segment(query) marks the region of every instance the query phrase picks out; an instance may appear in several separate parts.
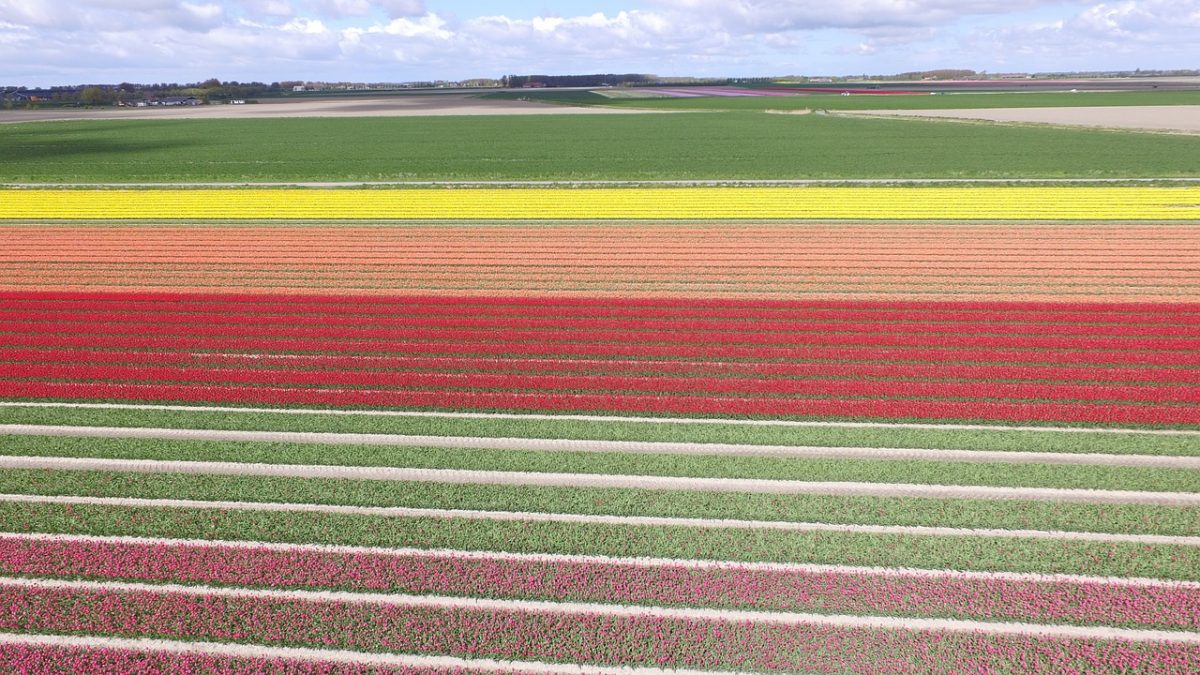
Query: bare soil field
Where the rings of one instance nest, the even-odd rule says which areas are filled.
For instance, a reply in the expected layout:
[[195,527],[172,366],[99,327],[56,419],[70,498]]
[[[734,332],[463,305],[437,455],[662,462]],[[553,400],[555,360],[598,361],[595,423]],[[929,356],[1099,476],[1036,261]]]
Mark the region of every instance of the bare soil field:
[[238,105],[225,104],[161,107],[118,107],[0,111],[0,123],[89,119],[275,118],[290,117],[351,117],[499,115],[580,114],[636,114],[656,111],[615,108],[564,106],[524,100],[485,100],[470,94],[441,94],[437,95],[399,95],[370,98],[337,98],[268,100],[258,103]]
[[1188,133],[1200,133],[1200,106],[1179,105],[1175,106],[1119,106],[1071,107],[914,110],[888,110],[856,111],[854,115],[878,115],[975,120],[1018,123],[1029,123]]

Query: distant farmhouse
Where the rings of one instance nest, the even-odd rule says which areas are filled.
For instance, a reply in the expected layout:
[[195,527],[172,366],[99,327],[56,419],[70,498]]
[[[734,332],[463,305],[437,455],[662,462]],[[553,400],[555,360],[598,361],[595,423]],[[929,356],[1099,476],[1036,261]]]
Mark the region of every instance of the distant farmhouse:
[[15,89],[13,90],[0,90],[0,101],[18,103],[29,103],[46,102],[52,100],[53,91],[38,89]]
[[193,96],[164,96],[160,97],[152,97],[150,100],[150,105],[157,106],[193,106],[198,105],[202,102],[197,98]]

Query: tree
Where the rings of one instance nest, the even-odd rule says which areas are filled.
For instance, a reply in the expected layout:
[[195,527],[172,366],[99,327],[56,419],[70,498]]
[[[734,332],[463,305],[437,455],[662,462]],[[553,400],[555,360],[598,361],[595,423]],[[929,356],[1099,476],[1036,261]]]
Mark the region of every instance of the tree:
[[84,105],[93,106],[103,105],[111,102],[108,93],[102,88],[98,86],[88,86],[83,89],[80,95],[80,100]]

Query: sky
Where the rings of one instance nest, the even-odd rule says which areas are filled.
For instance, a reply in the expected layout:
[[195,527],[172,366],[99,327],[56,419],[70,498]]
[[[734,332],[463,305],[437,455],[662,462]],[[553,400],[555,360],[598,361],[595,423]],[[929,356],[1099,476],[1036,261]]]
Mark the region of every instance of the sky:
[[120,82],[277,81],[390,82],[461,79],[521,74],[646,73],[662,76],[759,76],[883,74],[961,67],[991,73],[1200,68],[1200,0],[797,0],[500,0],[0,0],[0,86],[43,86]]

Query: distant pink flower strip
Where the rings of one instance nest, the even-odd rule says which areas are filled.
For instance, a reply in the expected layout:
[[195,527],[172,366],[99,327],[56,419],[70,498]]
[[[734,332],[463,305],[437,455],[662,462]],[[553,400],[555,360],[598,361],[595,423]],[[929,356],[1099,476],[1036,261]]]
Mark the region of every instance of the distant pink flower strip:
[[171,638],[425,654],[444,654],[458,657],[591,664],[773,671],[907,673],[1050,672],[1118,672],[1163,673],[1200,672],[1200,646],[1176,643],[1070,639],[975,633],[848,628],[820,625],[803,626],[655,616],[629,616],[381,605],[372,603],[231,597],[133,591],[118,592],[9,586],[0,591],[0,630]]
[[510,560],[444,555],[431,556],[260,549],[242,547],[75,541],[55,541],[0,538],[0,575],[52,578],[78,578],[307,589],[317,588],[356,591],[677,606],[698,606],[783,611],[912,616],[1200,630],[1200,590],[1184,587],[1126,587],[1093,582],[1038,581],[821,572],[645,566],[614,563]]

